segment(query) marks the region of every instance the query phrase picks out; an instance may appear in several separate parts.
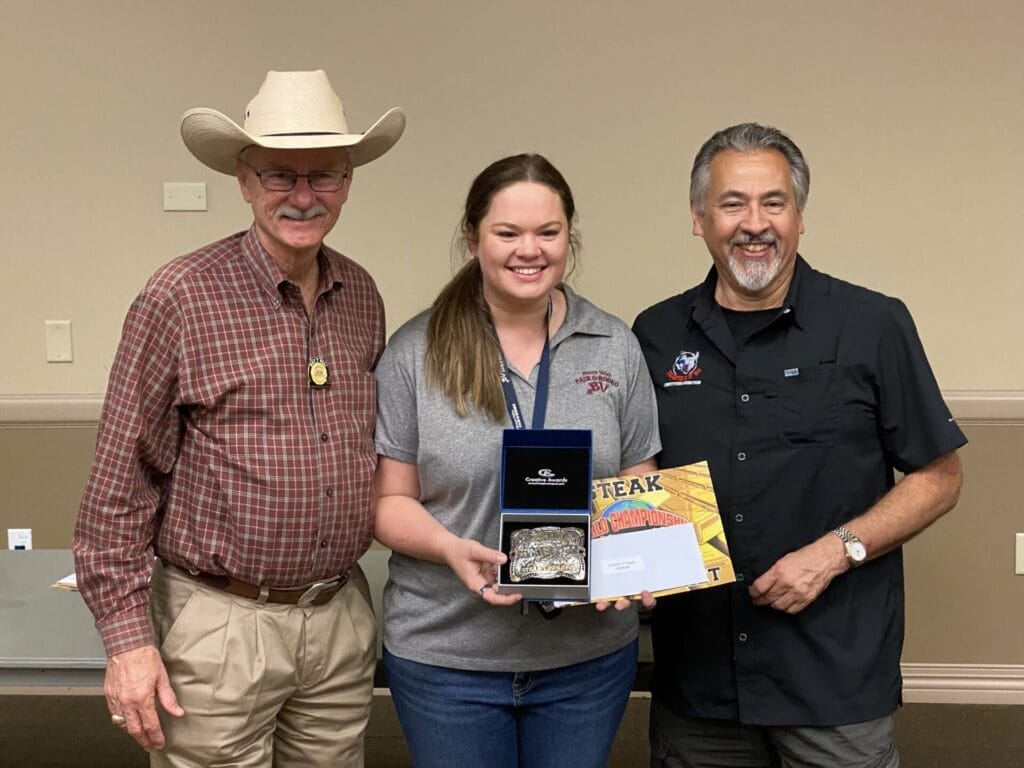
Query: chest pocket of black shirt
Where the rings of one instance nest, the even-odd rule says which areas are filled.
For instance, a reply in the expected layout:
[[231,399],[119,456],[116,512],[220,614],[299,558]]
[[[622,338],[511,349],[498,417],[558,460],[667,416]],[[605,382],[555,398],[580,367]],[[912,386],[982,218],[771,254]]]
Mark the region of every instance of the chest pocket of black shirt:
[[837,394],[840,388],[838,367],[833,363],[823,363],[812,366],[789,369],[790,375],[781,373],[774,386],[766,394],[766,400],[773,413],[778,436],[781,442],[790,447],[812,446],[827,446],[835,443],[839,429],[839,404]]

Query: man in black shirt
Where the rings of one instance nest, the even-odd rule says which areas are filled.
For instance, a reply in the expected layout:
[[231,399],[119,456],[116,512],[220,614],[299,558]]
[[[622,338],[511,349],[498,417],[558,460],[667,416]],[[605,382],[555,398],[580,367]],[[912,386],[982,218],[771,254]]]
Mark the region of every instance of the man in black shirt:
[[[891,767],[900,764],[892,737],[892,716],[901,699],[900,657],[904,631],[902,545],[956,504],[962,479],[956,449],[967,442],[943,402],[909,312],[899,301],[812,270],[797,252],[809,186],[809,169],[797,145],[776,129],[745,123],[716,133],[698,152],[691,175],[690,199],[694,234],[703,237],[715,263],[703,284],[643,311],[634,324],[657,390],[663,451],[658,462],[666,468],[708,459],[737,576],[734,585],[661,599],[652,619],[655,663],[651,717],[652,765],[661,768],[720,766],[808,766]],[[894,469],[906,475],[897,484]]]

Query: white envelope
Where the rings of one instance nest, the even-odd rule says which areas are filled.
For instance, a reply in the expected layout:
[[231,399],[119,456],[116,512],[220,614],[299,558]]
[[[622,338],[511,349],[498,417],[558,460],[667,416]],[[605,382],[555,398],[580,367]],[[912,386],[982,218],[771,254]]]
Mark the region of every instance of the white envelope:
[[615,534],[596,539],[591,542],[591,600],[597,600],[636,595],[645,589],[654,592],[707,583],[707,573],[692,523],[683,524]]

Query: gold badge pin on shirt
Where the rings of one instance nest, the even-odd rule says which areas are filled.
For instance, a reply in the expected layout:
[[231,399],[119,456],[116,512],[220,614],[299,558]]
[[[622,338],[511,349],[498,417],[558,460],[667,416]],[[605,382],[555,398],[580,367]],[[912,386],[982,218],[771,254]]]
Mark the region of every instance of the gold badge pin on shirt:
[[317,357],[310,360],[308,366],[308,372],[309,384],[311,387],[322,388],[326,387],[328,383],[329,375],[328,369],[322,357]]

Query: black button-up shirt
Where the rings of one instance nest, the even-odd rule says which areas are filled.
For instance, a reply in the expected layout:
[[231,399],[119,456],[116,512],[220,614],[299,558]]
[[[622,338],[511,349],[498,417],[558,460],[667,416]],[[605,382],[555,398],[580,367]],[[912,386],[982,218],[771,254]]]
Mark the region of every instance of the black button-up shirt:
[[814,271],[798,255],[794,278],[783,306],[765,318],[763,327],[738,344],[714,295],[717,276],[713,268],[703,284],[645,310],[634,323],[657,391],[663,451],[658,460],[663,468],[708,460],[737,577],[736,584],[659,599],[653,618],[654,695],[667,706],[688,715],[771,725],[832,725],[865,721],[892,713],[900,702],[901,681],[899,663],[904,633],[902,553],[899,548],[835,579],[817,600],[796,616],[752,604],[748,585],[783,556],[866,511],[895,484],[894,469],[910,473],[967,442],[944,404],[910,315],[902,302]]

